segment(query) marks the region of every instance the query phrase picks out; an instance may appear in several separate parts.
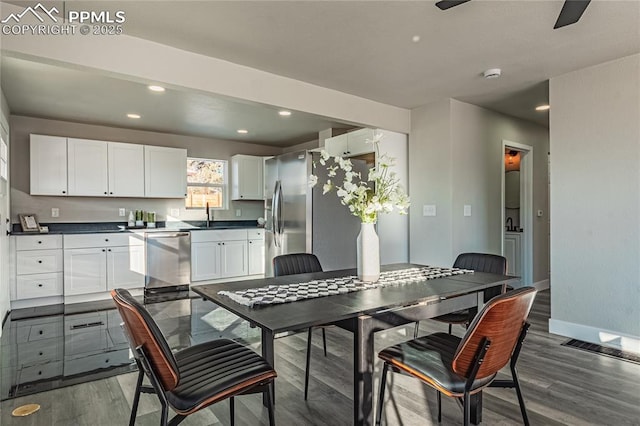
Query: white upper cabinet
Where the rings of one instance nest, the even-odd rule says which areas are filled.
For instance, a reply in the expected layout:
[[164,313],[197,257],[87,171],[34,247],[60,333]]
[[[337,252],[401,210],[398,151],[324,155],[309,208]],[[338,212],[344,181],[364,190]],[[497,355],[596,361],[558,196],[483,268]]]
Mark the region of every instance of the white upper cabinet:
[[325,149],[330,155],[335,156],[349,157],[363,154],[373,152],[374,150],[373,144],[365,142],[373,139],[374,129],[365,128],[359,130],[347,133],[327,139],[325,141]]
[[183,198],[187,196],[186,186],[187,149],[182,149],[152,146],[145,145],[144,148],[145,197],[170,198]]
[[35,195],[67,195],[68,190],[67,185],[67,138],[63,137],[49,136],[32,134],[30,137],[30,194]]
[[145,184],[144,165],[144,146],[135,144],[108,142],[108,170],[109,196],[120,197],[144,197]]
[[246,155],[235,155],[231,157],[231,180],[232,188],[231,195],[233,200],[262,200],[264,196],[263,191],[263,168],[264,162],[263,157]]
[[108,166],[107,143],[103,141],[68,138],[67,142],[68,160],[68,195],[79,196],[108,196]]

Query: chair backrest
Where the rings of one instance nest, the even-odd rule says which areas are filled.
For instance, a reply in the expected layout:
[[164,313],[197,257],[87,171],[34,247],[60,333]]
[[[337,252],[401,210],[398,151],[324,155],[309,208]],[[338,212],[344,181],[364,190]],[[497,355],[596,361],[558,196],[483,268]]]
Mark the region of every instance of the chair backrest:
[[115,289],[111,291],[111,295],[116,304],[124,323],[124,327],[130,341],[131,348],[135,354],[137,346],[142,346],[154,372],[159,378],[165,390],[170,391],[176,387],[179,379],[179,370],[175,359],[166,340],[154,320],[145,308],[131,296],[127,290],[121,289]]
[[499,274],[503,275],[506,274],[507,266],[507,261],[505,257],[493,254],[477,253],[461,253],[456,259],[453,265],[456,268],[468,269],[480,272]]
[[274,276],[280,276],[307,273],[320,272],[324,271],[318,259],[314,254],[304,253],[295,253],[293,254],[289,254],[277,256],[273,259],[273,264]]
[[484,338],[489,339],[490,345],[483,362],[477,373],[476,378],[481,378],[493,375],[508,363],[516,346],[519,336],[528,316],[537,291],[532,287],[523,287],[496,297],[489,301],[471,323],[460,343],[454,356],[452,363],[453,371],[462,376],[469,377],[474,362],[474,358]]

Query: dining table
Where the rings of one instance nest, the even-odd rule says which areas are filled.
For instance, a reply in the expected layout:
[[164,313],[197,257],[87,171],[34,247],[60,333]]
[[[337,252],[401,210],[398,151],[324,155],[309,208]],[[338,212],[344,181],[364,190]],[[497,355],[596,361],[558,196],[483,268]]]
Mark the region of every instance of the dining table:
[[[261,355],[278,371],[275,363],[274,342],[276,336],[288,332],[302,331],[314,326],[333,324],[353,333],[353,421],[355,425],[374,425],[374,366],[377,358],[374,349],[374,338],[376,332],[457,311],[472,308],[480,309],[484,304],[484,291],[497,287],[504,289],[509,285],[517,282],[517,277],[470,271],[463,274],[427,279],[327,296],[267,305],[246,305],[229,297],[229,293],[261,288],[356,276],[356,269],[330,271],[191,286],[195,293],[242,318],[261,329]],[[473,401],[471,421],[475,424],[481,423],[482,399],[481,394]],[[381,265],[381,271],[400,271],[425,266],[409,263]],[[275,388],[272,394],[275,399]]]

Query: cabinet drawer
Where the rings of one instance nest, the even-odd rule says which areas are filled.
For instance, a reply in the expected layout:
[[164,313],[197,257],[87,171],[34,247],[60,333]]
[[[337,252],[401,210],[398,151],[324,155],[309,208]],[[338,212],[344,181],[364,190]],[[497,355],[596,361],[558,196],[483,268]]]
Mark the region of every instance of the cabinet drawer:
[[57,338],[63,335],[63,325],[62,316],[57,316],[55,317],[48,317],[29,320],[19,321],[16,332],[17,339],[17,343],[21,343],[33,341],[39,341],[43,339]]
[[17,345],[18,361],[21,366],[28,366],[56,361],[62,361],[63,355],[61,342],[59,338],[53,338],[30,342],[22,343]]
[[251,230],[247,230],[247,237],[249,240],[256,239],[263,239],[264,237],[264,231],[263,229],[259,229],[253,230],[255,229],[249,229]]
[[219,241],[247,240],[247,229],[234,229],[232,230],[209,230],[195,231],[191,232],[191,242],[202,242]]
[[30,251],[21,251],[17,252],[17,270],[17,275],[36,274],[59,272],[62,272],[63,261],[62,250],[34,250]]
[[62,249],[62,235],[35,235],[33,236],[16,236],[16,250],[20,251],[25,250],[33,250],[56,249]]
[[129,358],[129,349],[120,350],[107,352],[74,359],[65,360],[64,365],[64,372],[65,376],[70,376],[95,370],[130,364],[133,360]]
[[106,233],[90,234],[68,235],[64,235],[64,249],[84,248],[105,247],[121,246],[144,245],[144,235],[136,233],[122,232],[124,233]]
[[42,297],[58,296],[63,294],[63,283],[62,272],[57,273],[26,275],[17,276],[17,287],[16,289],[17,299],[26,299]]
[[42,380],[48,379],[62,375],[63,369],[63,362],[60,361],[53,362],[24,368],[19,372],[18,384],[24,384]]

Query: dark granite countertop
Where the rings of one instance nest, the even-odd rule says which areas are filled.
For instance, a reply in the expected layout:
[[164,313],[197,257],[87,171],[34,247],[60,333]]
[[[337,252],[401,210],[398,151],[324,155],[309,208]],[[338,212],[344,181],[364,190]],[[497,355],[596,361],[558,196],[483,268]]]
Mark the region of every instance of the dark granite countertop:
[[[206,230],[249,229],[258,228],[257,221],[253,220],[238,220],[236,221],[215,221],[211,226],[207,227],[205,221],[156,222],[156,228],[128,228],[126,222],[96,222],[74,223],[41,223],[40,226],[47,226],[49,230],[48,234],[75,234],[98,233],[129,232],[193,231]],[[22,232],[20,224],[13,224],[11,235],[43,235],[33,232]]]

